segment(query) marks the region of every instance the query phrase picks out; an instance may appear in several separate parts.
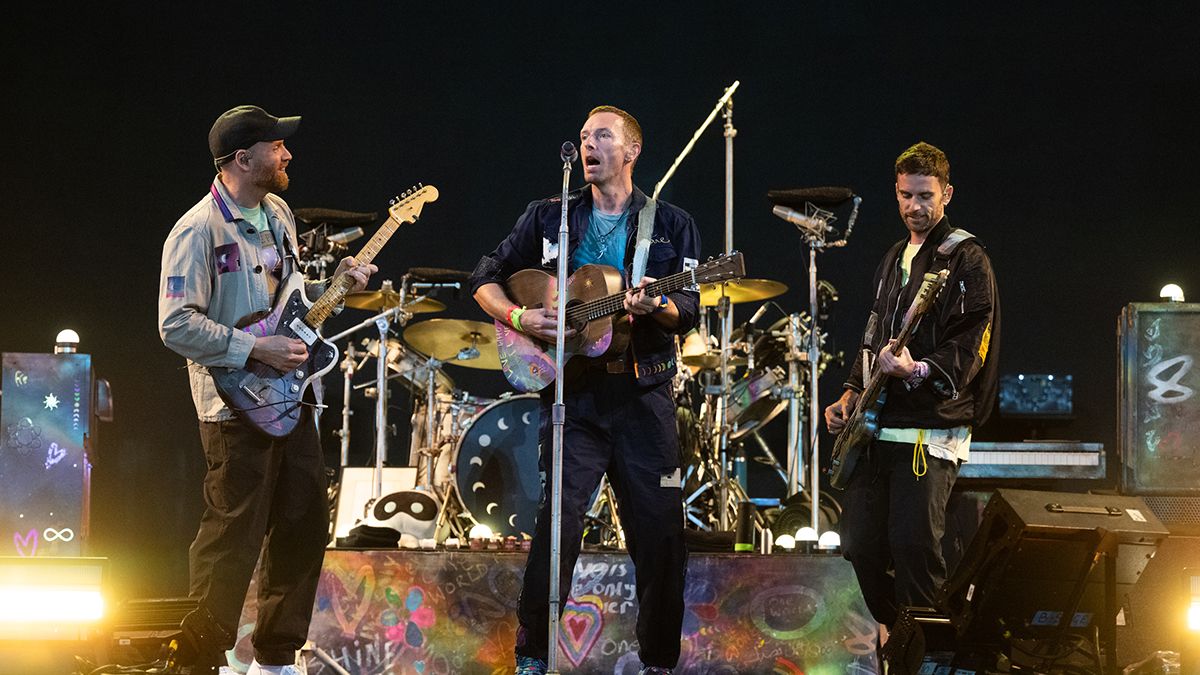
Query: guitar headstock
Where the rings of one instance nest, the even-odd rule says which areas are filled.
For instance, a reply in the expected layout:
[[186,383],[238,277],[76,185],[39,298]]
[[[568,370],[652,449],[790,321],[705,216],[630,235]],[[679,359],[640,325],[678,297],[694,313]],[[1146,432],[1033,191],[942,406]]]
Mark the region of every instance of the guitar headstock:
[[700,284],[717,282],[725,280],[741,278],[745,276],[744,260],[742,253],[736,251],[715,259],[711,259],[700,265],[695,269],[695,283]]
[[389,216],[400,223],[411,223],[416,221],[419,217],[424,205],[437,200],[439,195],[438,191],[435,187],[419,184],[390,200]]
[[911,322],[916,318],[922,315],[930,309],[947,280],[949,274],[948,270],[943,269],[938,274],[926,273],[917,294],[905,316],[905,324]]

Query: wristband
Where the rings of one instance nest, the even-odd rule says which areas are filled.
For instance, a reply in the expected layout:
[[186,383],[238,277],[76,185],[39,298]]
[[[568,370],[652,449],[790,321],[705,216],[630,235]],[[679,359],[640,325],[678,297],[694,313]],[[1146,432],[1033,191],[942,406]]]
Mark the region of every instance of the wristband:
[[517,330],[523,332],[523,329],[520,322],[521,315],[526,311],[525,307],[514,306],[509,312],[508,319],[511,326]]
[[919,386],[928,375],[929,369],[928,363],[921,361],[917,361],[911,374],[904,381],[906,388],[911,391]]
[[669,306],[669,300],[668,295],[664,294],[660,296],[659,303],[651,313],[657,313],[665,309]]

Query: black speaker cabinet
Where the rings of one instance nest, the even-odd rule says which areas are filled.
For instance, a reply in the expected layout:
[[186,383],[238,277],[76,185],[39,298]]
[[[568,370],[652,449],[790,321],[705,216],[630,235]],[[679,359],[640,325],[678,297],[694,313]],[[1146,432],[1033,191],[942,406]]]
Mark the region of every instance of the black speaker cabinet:
[[1012,638],[1042,639],[1060,637],[1064,631],[1091,631],[1093,626],[1112,626],[1116,611],[1105,609],[1105,559],[1114,559],[1116,598],[1128,593],[1168,532],[1139,497],[998,489],[988,503],[979,528],[953,575],[940,591],[940,608],[952,618],[959,639],[971,644],[1000,646]]

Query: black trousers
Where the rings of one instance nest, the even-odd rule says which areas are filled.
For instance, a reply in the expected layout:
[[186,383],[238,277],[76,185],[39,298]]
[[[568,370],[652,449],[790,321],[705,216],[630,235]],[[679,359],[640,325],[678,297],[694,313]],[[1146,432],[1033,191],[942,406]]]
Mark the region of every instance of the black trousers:
[[199,423],[207,464],[203,488],[205,507],[198,533],[190,548],[190,593],[230,637],[235,635],[251,577],[262,551],[262,559],[257,595],[257,621],[252,638],[256,660],[265,665],[291,664],[306,639],[328,536],[329,519],[328,500],[322,453],[311,414],[306,410],[293,434],[284,439],[270,439],[237,420]]
[[[641,661],[648,666],[674,667],[680,654],[686,555],[683,534],[682,492],[676,473],[680,466],[674,402],[670,382],[647,389],[638,387],[632,374],[609,374],[592,370],[581,385],[564,395],[566,414],[564,430],[560,587],[560,610],[565,604],[582,541],[584,518],[602,475],[606,472],[617,499],[619,513],[635,569],[638,610],[636,629]],[[543,397],[541,447],[541,463],[544,487],[518,609],[517,655],[548,658],[550,520],[551,516],[550,491],[552,440],[550,401]]]
[[941,549],[947,501],[958,472],[958,463],[929,456],[926,448],[928,467],[923,477],[915,476],[913,470],[913,444],[875,441],[854,471],[844,497],[841,533],[843,556],[852,563],[865,601],[874,618],[889,627],[893,625],[902,606],[935,606],[936,593],[945,580],[946,568]]

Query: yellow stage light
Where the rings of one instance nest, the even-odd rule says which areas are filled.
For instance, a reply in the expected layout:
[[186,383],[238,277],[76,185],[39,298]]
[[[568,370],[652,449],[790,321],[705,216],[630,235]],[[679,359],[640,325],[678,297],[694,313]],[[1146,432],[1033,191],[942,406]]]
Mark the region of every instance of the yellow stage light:
[[103,620],[105,603],[103,590],[107,560],[102,558],[40,558],[0,557],[0,640],[86,640],[88,633]]

